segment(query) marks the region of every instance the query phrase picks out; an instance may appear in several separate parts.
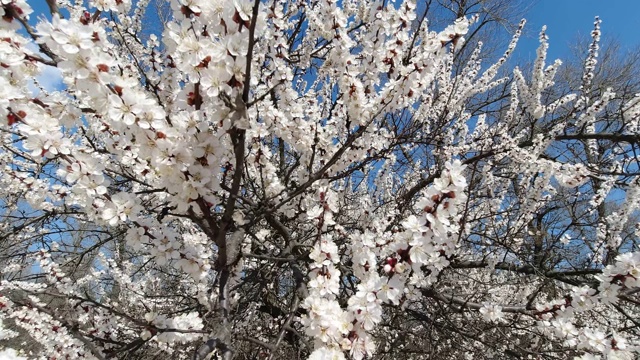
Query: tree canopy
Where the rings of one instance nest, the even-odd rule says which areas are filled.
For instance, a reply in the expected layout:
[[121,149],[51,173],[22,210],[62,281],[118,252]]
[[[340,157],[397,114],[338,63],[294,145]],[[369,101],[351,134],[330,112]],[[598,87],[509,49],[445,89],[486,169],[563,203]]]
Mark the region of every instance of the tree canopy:
[[[502,18],[503,1],[442,1],[439,6],[433,1],[319,0],[171,0],[166,8],[148,0],[47,1],[51,13],[37,19],[26,0],[0,0],[0,26],[0,355],[12,359],[392,359],[634,359],[640,352],[640,83],[635,79],[639,56],[618,61],[614,46],[600,50],[600,21],[596,19],[584,57],[568,66],[547,59],[547,38],[543,28],[534,64],[507,69],[525,23],[516,24],[502,55],[493,56],[498,40],[487,31]],[[46,71],[58,71],[63,83],[49,90],[40,81]],[[152,13],[163,21],[148,21]]]

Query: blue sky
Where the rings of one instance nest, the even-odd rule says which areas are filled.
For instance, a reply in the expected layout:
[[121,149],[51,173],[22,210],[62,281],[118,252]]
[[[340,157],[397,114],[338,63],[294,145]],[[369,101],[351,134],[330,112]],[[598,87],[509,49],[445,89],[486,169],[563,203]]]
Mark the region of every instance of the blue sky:
[[601,26],[604,42],[609,38],[617,38],[623,47],[632,48],[640,46],[640,0],[537,0],[525,16],[527,20],[527,35],[519,45],[519,51],[521,57],[533,59],[538,41],[536,36],[543,25],[547,25],[547,33],[550,45],[549,54],[549,59],[566,58],[570,53],[568,48],[579,36],[588,37],[593,27],[594,17],[599,15],[602,22]]

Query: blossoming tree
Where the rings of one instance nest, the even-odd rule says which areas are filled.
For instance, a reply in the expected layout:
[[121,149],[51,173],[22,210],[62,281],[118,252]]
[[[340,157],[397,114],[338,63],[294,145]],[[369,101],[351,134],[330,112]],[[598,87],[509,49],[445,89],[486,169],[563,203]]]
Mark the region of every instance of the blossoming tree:
[[[477,18],[463,16],[439,32],[428,29],[425,9],[410,1],[271,1],[173,0],[170,19],[159,36],[145,32],[148,0],[48,1],[52,17],[31,23],[32,8],[23,0],[0,0],[0,126],[1,130],[0,321],[0,351],[12,358],[74,359],[205,359],[215,355],[223,359],[389,359],[484,358],[634,358],[640,352],[640,254],[638,246],[640,99],[595,86],[600,30],[597,20],[580,86],[558,94],[553,81],[561,62],[546,64],[547,39],[542,31],[536,61],[529,73],[516,69],[505,77],[497,76],[515,48],[523,23],[496,64],[482,64],[482,44],[464,43]],[[38,90],[38,74],[52,67],[60,70],[64,84],[56,91]],[[2,350],[2,339],[18,336],[13,349]],[[469,54],[461,67],[458,53]]]

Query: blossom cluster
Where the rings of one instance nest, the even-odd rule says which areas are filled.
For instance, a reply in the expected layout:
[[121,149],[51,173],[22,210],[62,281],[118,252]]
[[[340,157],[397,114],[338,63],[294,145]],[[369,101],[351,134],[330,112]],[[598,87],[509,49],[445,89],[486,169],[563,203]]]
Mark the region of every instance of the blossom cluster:
[[541,320],[540,326],[553,328],[555,332],[568,346],[576,346],[593,354],[601,354],[609,358],[624,358],[630,356],[633,351],[637,351],[640,345],[637,341],[631,340],[617,332],[608,333],[589,326],[580,326],[576,324],[576,316],[581,313],[593,311],[597,309],[605,310],[603,306],[619,303],[619,297],[633,291],[639,287],[638,281],[640,261],[639,252],[618,255],[614,264],[608,265],[601,274],[595,277],[601,281],[596,289],[586,286],[572,288],[570,293],[565,297],[551,302],[538,304],[536,314]]
[[[370,232],[351,236],[352,242],[350,251],[354,254],[354,272],[358,277],[357,291],[348,300],[346,312],[335,300],[340,291],[341,273],[336,267],[340,260],[337,247],[330,236],[324,236],[318,241],[309,255],[313,262],[310,274],[309,295],[305,300],[305,306],[311,314],[302,319],[309,335],[316,339],[316,353],[348,351],[354,359],[361,359],[372,354],[376,347],[370,334],[382,320],[384,303],[398,305],[408,296],[419,296],[416,290],[429,285],[442,269],[446,267],[448,260],[456,251],[456,236],[459,230],[457,223],[459,205],[467,199],[464,192],[467,185],[463,172],[464,168],[460,161],[446,162],[443,172],[425,192],[415,205],[418,215],[412,215],[402,222],[404,231],[387,239],[391,244],[381,248],[384,238],[377,243]],[[321,188],[319,202],[328,204],[335,195],[328,188]],[[321,212],[332,212],[333,207],[324,205],[314,217],[321,223],[328,219]],[[396,250],[393,254],[385,253],[389,249]]]

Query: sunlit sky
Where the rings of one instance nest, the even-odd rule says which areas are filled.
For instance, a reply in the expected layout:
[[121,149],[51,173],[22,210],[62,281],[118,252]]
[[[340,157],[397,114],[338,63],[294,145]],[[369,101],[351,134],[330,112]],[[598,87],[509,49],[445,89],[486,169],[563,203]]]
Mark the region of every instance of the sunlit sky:
[[526,15],[527,21],[527,27],[531,30],[521,44],[521,51],[531,52],[531,57],[535,56],[535,49],[537,42],[536,34],[543,25],[547,25],[547,33],[550,45],[549,58],[565,58],[569,53],[568,47],[580,36],[589,36],[592,29],[595,16],[599,16],[602,21],[601,27],[604,41],[608,38],[617,38],[623,47],[632,48],[640,46],[640,0],[536,0]]

